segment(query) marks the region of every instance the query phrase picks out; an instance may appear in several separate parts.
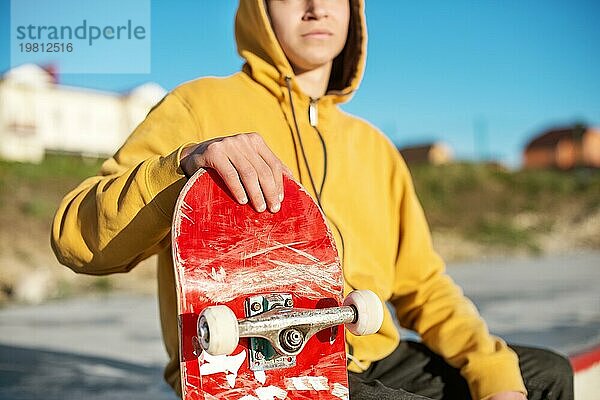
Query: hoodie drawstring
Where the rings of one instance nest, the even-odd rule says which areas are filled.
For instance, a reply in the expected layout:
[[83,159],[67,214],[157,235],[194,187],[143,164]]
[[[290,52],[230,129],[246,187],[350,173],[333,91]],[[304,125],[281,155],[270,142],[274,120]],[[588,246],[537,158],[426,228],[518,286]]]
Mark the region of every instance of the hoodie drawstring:
[[327,154],[325,144],[321,134],[317,129],[317,131],[323,147],[324,157],[324,171],[323,178],[321,183],[320,190],[317,190],[308,161],[306,155],[301,136],[296,116],[294,103],[293,101],[290,82],[292,77],[286,76],[285,78],[287,90],[288,92],[294,125],[298,139],[302,155],[308,172],[310,183],[316,196],[318,204],[322,209],[321,198],[326,176],[327,160]]
[[[300,146],[302,155],[307,169],[310,182],[316,196],[317,202],[323,213],[331,222],[337,231],[340,237],[342,250],[342,266],[345,255],[345,248],[344,239],[340,229],[337,225],[326,213],[321,202],[321,199],[327,175],[327,148],[323,136],[315,124],[311,124],[317,133],[322,145],[324,161],[322,182],[321,183],[320,190],[317,191],[303,144],[296,116],[291,87],[291,77],[287,76],[285,78],[291,108],[294,125]],[[316,109],[309,109],[309,113],[316,113]],[[293,136],[294,134],[290,125],[288,125]],[[311,122],[317,120],[313,117]],[[311,97],[311,102],[315,101]]]

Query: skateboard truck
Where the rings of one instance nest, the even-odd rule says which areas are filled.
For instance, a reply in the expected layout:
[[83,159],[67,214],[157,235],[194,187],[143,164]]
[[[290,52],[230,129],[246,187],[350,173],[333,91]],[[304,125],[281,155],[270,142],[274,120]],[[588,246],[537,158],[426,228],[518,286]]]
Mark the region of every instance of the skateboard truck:
[[294,309],[291,294],[273,294],[249,297],[246,302],[246,318],[238,320],[231,309],[223,305],[208,307],[199,315],[197,332],[201,347],[211,355],[222,355],[231,354],[236,348],[241,337],[251,338],[251,369],[261,370],[295,365],[295,356],[299,354],[312,336],[321,330],[344,324],[349,331],[357,335],[371,334],[379,331],[383,318],[383,309],[381,301],[373,292],[366,290],[357,290],[350,293],[346,298],[343,306],[318,309]]
[[[284,368],[294,366],[296,362],[296,356],[283,354],[274,349],[270,342],[271,338],[249,336],[249,365],[251,370],[264,370]],[[253,296],[246,299],[245,304],[245,313],[246,317],[255,317],[261,314],[277,308],[283,308],[292,309],[293,305],[293,299],[291,294],[269,294]],[[289,331],[282,338],[284,347],[293,351],[294,347],[302,343],[302,333]]]

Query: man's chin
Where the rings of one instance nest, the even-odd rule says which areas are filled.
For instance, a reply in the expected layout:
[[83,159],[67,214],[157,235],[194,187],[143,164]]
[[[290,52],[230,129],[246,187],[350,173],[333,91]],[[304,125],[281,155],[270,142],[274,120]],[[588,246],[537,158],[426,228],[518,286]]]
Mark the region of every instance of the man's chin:
[[305,60],[300,64],[302,67],[301,69],[305,71],[317,69],[321,68],[325,66],[332,61],[335,57],[327,55],[328,56],[317,57],[313,57],[309,60]]

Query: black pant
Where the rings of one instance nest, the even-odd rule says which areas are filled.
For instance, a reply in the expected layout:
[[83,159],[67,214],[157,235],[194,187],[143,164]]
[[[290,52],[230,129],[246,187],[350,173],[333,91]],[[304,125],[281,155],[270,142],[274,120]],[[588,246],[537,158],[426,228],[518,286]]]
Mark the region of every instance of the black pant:
[[[450,366],[439,356],[420,343],[404,340],[391,355],[380,361],[372,364],[368,370],[362,373],[349,373],[350,400],[414,400],[447,399],[456,400],[471,399],[467,384],[457,369]],[[518,355],[521,372],[528,392],[528,400],[570,400],[574,399],[573,388],[573,373],[570,363],[566,358],[551,351],[527,347],[509,345]]]

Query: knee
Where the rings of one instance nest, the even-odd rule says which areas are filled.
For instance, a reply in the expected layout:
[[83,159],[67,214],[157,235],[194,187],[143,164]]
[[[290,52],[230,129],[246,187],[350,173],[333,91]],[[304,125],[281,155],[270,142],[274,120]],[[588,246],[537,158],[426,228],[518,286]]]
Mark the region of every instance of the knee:
[[570,396],[566,393],[572,393],[573,388],[573,370],[570,361],[564,356],[550,350],[530,348],[525,349],[521,348],[517,352],[519,356],[522,372],[526,385],[533,389],[540,389],[549,390],[549,393],[560,394],[556,397],[551,396],[548,398],[572,398],[572,394]]
[[537,350],[539,363],[546,372],[549,378],[560,382],[567,381],[572,381],[573,377],[573,370],[570,362],[567,357],[550,350],[539,349]]

